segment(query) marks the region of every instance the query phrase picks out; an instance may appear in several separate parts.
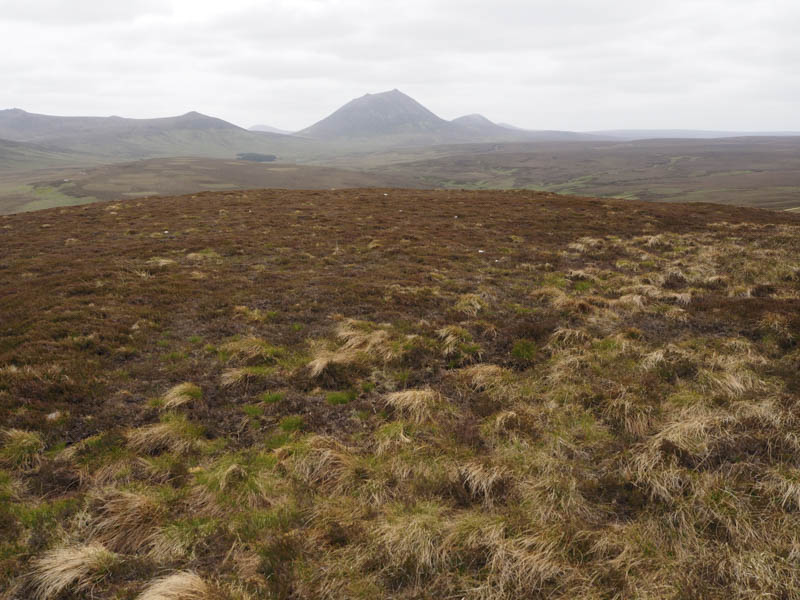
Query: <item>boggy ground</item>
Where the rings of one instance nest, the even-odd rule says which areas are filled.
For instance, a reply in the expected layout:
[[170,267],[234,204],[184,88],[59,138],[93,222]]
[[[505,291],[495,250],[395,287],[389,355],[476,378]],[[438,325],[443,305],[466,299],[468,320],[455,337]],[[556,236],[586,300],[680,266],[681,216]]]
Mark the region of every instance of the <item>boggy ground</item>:
[[6,598],[139,598],[146,600],[229,598],[798,598],[800,592],[800,218],[788,214],[708,205],[674,205],[564,197],[544,193],[365,190],[306,192],[274,190],[204,194],[85,206],[0,217],[0,589]]

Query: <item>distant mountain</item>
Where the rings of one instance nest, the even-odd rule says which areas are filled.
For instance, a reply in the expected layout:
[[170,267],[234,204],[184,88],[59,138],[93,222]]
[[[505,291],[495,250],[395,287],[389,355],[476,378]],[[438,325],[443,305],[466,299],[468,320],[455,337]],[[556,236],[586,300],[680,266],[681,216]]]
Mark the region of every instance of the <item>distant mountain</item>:
[[435,114],[410,97],[396,89],[391,91],[377,94],[367,94],[349,102],[324,119],[299,132],[298,135],[323,140],[366,139],[390,136],[421,136],[445,139],[457,132],[458,128]]
[[513,130],[493,122],[484,116],[479,114],[470,114],[452,120],[451,123],[456,125],[464,130],[468,130],[480,135],[489,135],[508,136]]
[[502,122],[497,124],[507,129],[509,129],[519,131],[525,131],[525,129],[514,125]]
[[44,144],[55,151],[99,156],[106,160],[118,160],[173,156],[192,156],[234,158],[238,153],[249,152],[277,154],[297,150],[303,141],[276,134],[251,132],[220,119],[194,112],[174,117],[150,119],[133,119],[118,117],[67,117],[36,114],[17,109],[0,111],[0,138],[21,142]]
[[538,142],[553,141],[597,141],[601,137],[590,134],[553,130],[528,130],[503,123],[495,123],[480,114],[471,114],[453,120],[452,122],[460,127],[484,138],[484,140],[501,141]]
[[598,138],[594,136],[569,132],[547,131],[526,131],[498,125],[479,114],[468,115],[449,121],[441,118],[412,98],[396,89],[388,92],[366,95],[349,102],[324,119],[297,133],[298,136],[338,143],[351,142],[381,146],[406,145],[404,146],[484,142],[519,141],[589,140]]
[[115,116],[109,117],[64,117],[29,113],[20,109],[0,110],[0,138],[26,142],[51,142],[81,136],[115,133],[120,134],[159,132],[178,129],[191,130],[241,130],[241,128],[220,119],[204,115],[197,112],[190,112],[180,116],[151,119],[132,119]]
[[290,135],[294,132],[273,127],[268,125],[262,124],[259,124],[248,127],[249,131],[258,132],[275,133],[277,134]]

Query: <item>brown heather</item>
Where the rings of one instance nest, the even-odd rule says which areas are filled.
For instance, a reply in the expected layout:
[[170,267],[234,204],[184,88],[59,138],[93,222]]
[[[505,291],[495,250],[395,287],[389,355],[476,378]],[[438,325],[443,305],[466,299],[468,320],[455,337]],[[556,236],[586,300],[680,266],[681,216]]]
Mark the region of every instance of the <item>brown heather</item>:
[[0,217],[0,588],[3,598],[191,600],[390,598],[787,599],[800,597],[800,220],[788,214],[701,204],[687,205],[561,197],[543,192],[253,191],[118,202]]

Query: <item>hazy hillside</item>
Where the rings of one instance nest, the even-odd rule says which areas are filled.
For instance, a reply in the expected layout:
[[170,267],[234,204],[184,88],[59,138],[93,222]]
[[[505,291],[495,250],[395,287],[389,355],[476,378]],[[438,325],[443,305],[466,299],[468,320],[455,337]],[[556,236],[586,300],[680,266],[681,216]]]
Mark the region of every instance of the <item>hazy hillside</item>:
[[0,139],[0,172],[50,167],[68,164],[80,164],[84,162],[91,162],[91,157],[83,157],[77,153],[62,151],[43,145]]
[[75,152],[87,155],[93,155],[109,160],[174,156],[199,156],[231,158],[242,152],[256,152],[293,155],[305,145],[302,140],[275,134],[249,131],[220,119],[192,112],[180,116],[152,119],[132,119],[117,117],[63,117],[28,113],[18,109],[0,111],[0,138],[18,141],[44,143],[63,152]]
[[190,112],[180,116],[150,119],[131,119],[114,116],[110,117],[66,117],[29,113],[20,109],[0,110],[0,137],[20,141],[43,141],[68,140],[78,136],[89,136],[101,134],[109,134],[154,133],[178,129],[189,130],[240,130],[241,128],[222,120],[195,112]]
[[294,132],[277,128],[268,125],[260,124],[250,126],[249,130],[252,131],[259,132],[274,133],[286,135],[290,135]]
[[451,123],[466,131],[471,131],[477,136],[497,136],[499,140],[506,138],[515,131],[494,123],[484,116],[479,114],[470,114],[452,120]]

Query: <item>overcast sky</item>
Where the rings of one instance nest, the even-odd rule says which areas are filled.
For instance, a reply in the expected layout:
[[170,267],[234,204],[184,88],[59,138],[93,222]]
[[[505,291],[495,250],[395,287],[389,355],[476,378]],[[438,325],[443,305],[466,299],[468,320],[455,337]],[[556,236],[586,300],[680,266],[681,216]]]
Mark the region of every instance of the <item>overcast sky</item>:
[[247,126],[259,123],[297,130],[329,114],[345,102],[364,93],[399,88],[446,119],[477,111],[492,119],[530,128],[584,130],[615,128],[690,128],[750,130],[800,130],[800,0],[261,0],[0,0],[0,108],[18,107],[34,112],[69,115],[165,116],[195,110]]

